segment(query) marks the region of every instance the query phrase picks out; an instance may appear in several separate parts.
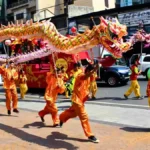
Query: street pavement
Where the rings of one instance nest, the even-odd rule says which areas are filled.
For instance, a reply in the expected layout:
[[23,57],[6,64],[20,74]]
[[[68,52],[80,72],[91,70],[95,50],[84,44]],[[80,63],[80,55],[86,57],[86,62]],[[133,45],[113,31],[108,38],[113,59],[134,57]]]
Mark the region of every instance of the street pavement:
[[97,145],[88,141],[83,132],[80,122],[77,120],[73,119],[64,124],[62,128],[57,128],[51,127],[52,123],[50,115],[47,115],[45,118],[46,122],[43,124],[40,120],[36,112],[26,111],[22,110],[19,114],[14,114],[14,113],[10,116],[5,115],[5,111],[6,111],[4,106],[0,106],[0,111],[1,109],[0,116],[0,150],[57,150],[55,149],[62,150],[150,150],[150,145],[149,141],[150,137],[150,129],[138,128],[129,127],[125,126],[119,127],[121,126],[114,126],[101,124],[93,122],[90,122],[91,126],[93,132],[100,141]]
[[[0,150],[10,149],[17,150],[27,149],[31,150],[46,149],[65,149],[70,150],[79,149],[100,150],[100,146],[102,150],[150,150],[149,138],[150,140],[150,111],[148,106],[147,97],[142,100],[137,100],[133,99],[134,95],[131,95],[131,98],[129,100],[125,100],[123,96],[124,92],[129,88],[130,82],[128,85],[111,88],[102,83],[99,86],[96,100],[90,100],[86,102],[85,106],[90,119],[91,125],[93,131],[100,140],[100,142],[98,145],[94,145],[86,141],[86,137],[85,137],[78,119],[74,119],[70,120],[64,126],[62,130],[58,129],[51,128],[52,123],[49,114],[45,118],[47,124],[43,126],[40,122],[40,118],[38,116],[38,111],[44,108],[45,104],[44,95],[44,90],[40,89],[40,90],[34,89],[30,90],[26,96],[25,100],[19,100],[19,104],[20,114],[18,115],[13,114],[11,118],[7,116],[7,112],[5,108],[5,98],[4,91],[2,87],[0,87],[0,109],[1,111],[0,116],[1,120],[0,127],[0,146]],[[59,110],[59,114],[63,111],[71,106],[71,102],[70,99],[66,99],[63,95],[58,95],[57,105]],[[141,86],[141,94],[146,96],[146,90],[147,82],[144,78],[139,79],[139,83]],[[78,132],[74,131],[77,129]]]
[[[123,96],[124,92],[129,88],[130,82],[128,85],[112,88],[108,87],[104,84],[99,85],[99,88],[97,94],[97,99],[95,100],[90,100],[86,102],[85,106],[87,110],[90,120],[96,122],[114,125],[124,125],[138,127],[149,128],[150,126],[150,120],[147,118],[150,118],[150,111],[148,106],[147,97],[142,100],[137,100],[133,99],[125,100]],[[37,112],[44,108],[45,104],[45,101],[43,96],[44,92],[44,90],[40,92],[39,96],[36,89],[36,91],[30,92],[27,95],[25,100],[19,100],[19,108],[32,111],[36,111]],[[60,113],[71,106],[71,102],[70,99],[66,99],[63,95],[59,95],[58,97],[57,104]],[[147,83],[144,79],[140,79],[141,91],[142,95],[145,95],[146,87]],[[0,93],[1,102],[0,100],[0,105],[5,105],[5,97],[3,92]],[[135,95],[131,95],[131,99],[133,96]]]

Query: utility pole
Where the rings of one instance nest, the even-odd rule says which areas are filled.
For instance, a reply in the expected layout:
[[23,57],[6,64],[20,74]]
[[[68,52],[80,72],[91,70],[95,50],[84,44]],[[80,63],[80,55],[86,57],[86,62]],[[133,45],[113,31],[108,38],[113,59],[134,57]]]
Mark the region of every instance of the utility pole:
[[66,15],[66,20],[67,30],[68,35],[69,33],[69,14],[68,10],[69,0],[65,0],[66,12],[65,11]]
[[3,0],[2,2],[2,6],[3,16],[4,24],[7,24],[7,0]]

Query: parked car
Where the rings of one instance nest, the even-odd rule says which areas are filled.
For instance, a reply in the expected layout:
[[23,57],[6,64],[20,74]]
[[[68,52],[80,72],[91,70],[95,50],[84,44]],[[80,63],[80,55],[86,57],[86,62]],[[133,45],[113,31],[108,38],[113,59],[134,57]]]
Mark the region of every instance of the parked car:
[[[127,68],[125,61],[122,59],[118,59],[116,62],[116,63],[111,66],[107,67],[103,67],[103,66],[99,68],[98,73],[97,83],[99,83],[103,81],[105,81],[109,86],[113,87],[118,85],[119,84],[125,85],[129,81],[130,75],[130,70],[128,66]],[[85,61],[84,63],[81,63],[85,65],[86,65]]]
[[108,85],[113,87],[118,85],[119,83],[123,85],[127,84],[128,80],[129,82],[130,73],[130,69],[128,67],[124,66],[116,65],[112,65],[114,66],[106,67],[101,67],[100,70],[100,78],[97,78],[97,82],[104,81],[108,84]]
[[146,76],[147,79],[147,72],[150,67],[150,55],[142,54],[143,55],[139,54],[133,54],[129,61],[130,65],[131,66],[134,62],[135,59],[140,58],[139,60],[140,64],[138,67],[140,71],[141,70],[142,71],[142,75],[145,76]]

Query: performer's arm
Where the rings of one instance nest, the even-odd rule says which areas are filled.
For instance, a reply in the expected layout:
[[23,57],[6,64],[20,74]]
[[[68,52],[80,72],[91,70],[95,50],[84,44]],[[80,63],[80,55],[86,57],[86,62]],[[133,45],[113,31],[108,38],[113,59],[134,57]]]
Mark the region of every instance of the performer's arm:
[[55,90],[56,92],[61,94],[64,93],[65,89],[65,87],[64,83],[62,79],[61,79],[57,82],[59,82],[58,85]]
[[139,69],[136,67],[134,68],[134,72],[136,75],[140,75],[141,73],[142,72],[137,70]]
[[98,70],[99,66],[98,63],[94,68],[93,70],[88,73],[85,74],[85,79],[89,78],[92,74]]
[[0,67],[0,74],[4,74],[6,71],[6,63],[1,66]]
[[18,72],[16,71],[13,76],[13,80],[18,80]]

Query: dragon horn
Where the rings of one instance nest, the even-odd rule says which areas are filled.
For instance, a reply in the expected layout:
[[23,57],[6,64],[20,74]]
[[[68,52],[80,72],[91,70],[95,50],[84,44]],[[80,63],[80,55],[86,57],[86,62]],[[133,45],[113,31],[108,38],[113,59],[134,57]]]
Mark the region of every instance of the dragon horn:
[[100,19],[100,21],[106,25],[108,25],[107,21],[101,16]]
[[117,18],[115,16],[115,20],[117,24],[120,24]]

